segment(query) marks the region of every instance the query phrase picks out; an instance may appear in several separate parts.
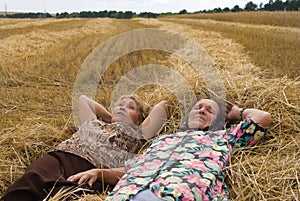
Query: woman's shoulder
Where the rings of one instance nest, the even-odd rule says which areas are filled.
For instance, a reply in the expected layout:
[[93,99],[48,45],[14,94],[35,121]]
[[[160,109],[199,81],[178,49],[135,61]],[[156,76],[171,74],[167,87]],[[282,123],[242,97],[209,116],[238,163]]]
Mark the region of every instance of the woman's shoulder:
[[79,127],[80,130],[80,128],[95,127],[100,127],[98,126],[102,127],[107,125],[109,124],[105,122],[100,119],[98,119],[94,118],[96,119],[92,119],[84,121]]

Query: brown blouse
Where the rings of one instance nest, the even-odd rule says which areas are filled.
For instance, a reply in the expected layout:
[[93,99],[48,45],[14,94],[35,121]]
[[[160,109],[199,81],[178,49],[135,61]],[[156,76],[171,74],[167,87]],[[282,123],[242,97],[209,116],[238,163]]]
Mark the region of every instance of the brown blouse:
[[136,155],[146,141],[141,131],[138,127],[134,128],[126,124],[121,122],[117,122],[109,124],[96,119],[87,121],[82,124],[77,132],[72,135],[72,137],[64,141],[55,147],[54,150],[57,150],[71,153],[79,156],[87,160],[97,167],[100,168],[111,168],[124,167],[124,162],[129,159]]

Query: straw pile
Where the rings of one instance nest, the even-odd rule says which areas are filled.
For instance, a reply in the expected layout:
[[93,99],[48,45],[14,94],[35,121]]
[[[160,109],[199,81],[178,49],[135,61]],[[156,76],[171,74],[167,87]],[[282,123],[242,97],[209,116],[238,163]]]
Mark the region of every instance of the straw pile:
[[[38,29],[39,40],[34,39],[35,32],[5,38],[1,42],[0,84],[2,95],[0,102],[1,119],[0,144],[0,195],[13,182],[21,176],[27,166],[34,160],[50,149],[54,145],[69,137],[74,132],[73,127],[71,105],[72,87],[77,73],[83,60],[92,49],[109,37],[132,28],[139,28],[145,26],[158,26],[163,29],[173,30],[182,34],[201,45],[214,61],[225,86],[227,99],[243,107],[253,107],[268,111],[272,114],[272,123],[265,139],[254,147],[239,150],[228,165],[226,181],[229,188],[232,200],[300,200],[300,192],[300,78],[292,79],[285,77],[268,79],[264,77],[265,70],[253,65],[241,46],[230,39],[223,38],[219,33],[192,29],[187,26],[155,20],[133,20],[125,22],[100,20],[102,22],[90,20],[81,28],[69,30],[69,35],[67,30],[47,32]],[[171,67],[182,74],[197,93],[205,93],[206,89],[202,81],[190,68],[189,64],[173,55],[144,51],[125,56],[114,63],[111,67],[118,72],[126,71],[126,61],[133,65],[144,63],[154,63]],[[179,127],[181,117],[178,110],[178,102],[171,92],[157,86],[146,86],[136,91],[149,108],[159,100],[166,99],[174,105],[171,111],[171,116],[161,133],[172,133]],[[108,108],[114,83],[108,78],[107,82],[103,81],[97,92],[96,99]],[[105,200],[106,193],[99,195],[87,195],[76,198],[76,200]],[[58,193],[51,201],[65,200],[77,188],[70,191]],[[25,44],[35,46],[32,50],[21,51],[18,47],[31,48]],[[18,37],[20,46],[12,45]],[[95,30],[91,34],[84,29]],[[76,46],[70,41],[76,41]],[[2,49],[8,48],[8,53]],[[11,55],[18,55],[14,59]],[[122,74],[113,76],[120,77]]]

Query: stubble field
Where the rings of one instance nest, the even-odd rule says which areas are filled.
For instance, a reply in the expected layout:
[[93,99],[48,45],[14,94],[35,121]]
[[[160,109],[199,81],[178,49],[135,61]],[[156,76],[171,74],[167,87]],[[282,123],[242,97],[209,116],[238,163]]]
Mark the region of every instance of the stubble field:
[[[255,107],[272,113],[272,123],[266,138],[256,146],[238,151],[232,160],[227,171],[226,181],[229,187],[232,200],[300,200],[300,62],[299,58],[300,36],[300,28],[296,20],[300,18],[300,12],[296,13],[279,13],[282,20],[282,24],[273,24],[275,17],[267,13],[258,17],[264,22],[241,20],[245,16],[212,16],[208,19],[200,15],[172,17],[155,19],[134,19],[128,20],[106,19],[0,19],[0,92],[0,196],[9,185],[21,176],[28,165],[34,160],[71,135],[75,128],[72,111],[72,99],[75,80],[85,59],[95,48],[119,34],[134,30],[148,28],[157,28],[178,33],[201,46],[213,61],[225,88],[226,99],[243,107]],[[123,55],[112,63],[99,83],[95,99],[109,108],[114,88],[123,75],[137,67],[150,64],[165,66],[178,72],[192,87],[196,95],[206,93],[207,89],[203,80],[191,67],[188,62],[169,52],[145,49]],[[172,92],[160,86],[144,86],[136,91],[149,108],[161,99],[167,99],[173,106],[170,119],[160,133],[172,133],[180,124],[180,114],[178,110],[178,101]],[[81,200],[103,200],[104,194],[77,198]],[[258,13],[248,13],[246,19],[256,19]],[[115,55],[114,47],[109,47],[108,54]],[[168,82],[176,82],[170,77],[165,77]],[[180,85],[175,88],[179,93],[182,89]],[[54,198],[51,200],[64,200],[61,198]]]

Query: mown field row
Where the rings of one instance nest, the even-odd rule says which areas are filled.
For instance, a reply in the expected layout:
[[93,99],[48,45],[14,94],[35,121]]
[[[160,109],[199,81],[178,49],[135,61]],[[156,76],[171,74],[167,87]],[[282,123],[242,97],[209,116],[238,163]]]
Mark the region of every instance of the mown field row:
[[230,12],[226,13],[213,13],[201,14],[179,15],[175,17],[177,18],[192,19],[207,19],[219,21],[230,22],[236,22],[246,24],[261,25],[265,25],[285,27],[293,27],[300,28],[300,13],[298,12],[238,12],[232,13],[234,12]]
[[268,77],[281,77],[286,76],[295,78],[300,75],[300,49],[300,12],[244,12],[240,13],[207,14],[200,14],[180,16],[174,19],[166,20],[182,24],[186,24],[197,29],[202,29],[221,33],[224,37],[231,38],[244,46],[245,50],[251,57],[251,61],[258,66],[268,71]]

